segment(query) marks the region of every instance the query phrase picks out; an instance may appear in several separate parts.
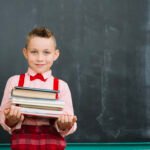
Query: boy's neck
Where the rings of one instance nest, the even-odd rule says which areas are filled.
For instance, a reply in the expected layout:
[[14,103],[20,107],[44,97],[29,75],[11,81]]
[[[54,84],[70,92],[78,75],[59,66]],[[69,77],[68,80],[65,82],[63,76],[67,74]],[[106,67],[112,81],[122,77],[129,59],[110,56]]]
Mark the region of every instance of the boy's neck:
[[[38,73],[34,71],[34,70],[29,67],[27,71],[28,74],[32,76],[37,75],[35,74],[39,74]],[[52,73],[51,69],[43,73],[39,73],[41,74],[45,77],[44,78],[50,75],[52,75]]]

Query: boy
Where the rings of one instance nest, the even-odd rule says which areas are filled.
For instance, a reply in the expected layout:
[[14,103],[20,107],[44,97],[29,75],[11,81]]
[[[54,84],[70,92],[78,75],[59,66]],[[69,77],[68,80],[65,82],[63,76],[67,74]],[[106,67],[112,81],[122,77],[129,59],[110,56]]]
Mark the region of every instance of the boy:
[[[76,123],[77,118],[74,115],[72,103],[71,94],[68,86],[66,82],[57,79],[52,76],[52,72],[50,68],[52,67],[54,61],[58,59],[60,53],[58,49],[56,49],[56,40],[52,32],[47,29],[43,27],[39,27],[41,28],[36,28],[31,31],[27,36],[25,48],[23,50],[24,57],[26,58],[29,67],[28,70],[25,74],[17,75],[10,77],[6,85],[2,101],[0,113],[1,124],[3,128],[12,134],[11,141],[11,146],[12,150],[26,150],[24,149],[33,150],[52,150],[59,149],[61,150],[65,148],[66,144],[64,138],[64,136],[68,135],[74,132],[77,126]],[[16,86],[20,86],[36,88],[48,89],[52,89],[57,88],[60,92],[57,99],[61,99],[65,101],[64,115],[61,115],[58,119],[33,117],[25,116],[20,112],[20,108],[16,106],[11,105],[11,103],[9,99],[11,94],[11,90]]]

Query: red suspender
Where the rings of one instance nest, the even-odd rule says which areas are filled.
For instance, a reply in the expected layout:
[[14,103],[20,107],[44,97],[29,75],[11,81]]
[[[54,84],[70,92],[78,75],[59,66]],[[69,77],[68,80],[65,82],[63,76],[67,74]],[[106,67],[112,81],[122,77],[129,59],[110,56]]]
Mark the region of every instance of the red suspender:
[[[53,90],[58,90],[59,83],[59,79],[54,77],[53,84]],[[50,118],[49,121],[50,125],[54,126],[56,119],[54,118]],[[58,93],[56,93],[56,99],[58,99]]]
[[[23,87],[24,84],[25,74],[20,74],[18,85],[18,86]],[[16,106],[19,106],[19,104],[16,104]]]
[[[53,85],[53,90],[58,90],[59,82],[58,78],[54,78]],[[58,99],[58,92],[56,95],[56,99]]]
[[18,86],[23,87],[24,84],[25,74],[20,74],[20,76]]

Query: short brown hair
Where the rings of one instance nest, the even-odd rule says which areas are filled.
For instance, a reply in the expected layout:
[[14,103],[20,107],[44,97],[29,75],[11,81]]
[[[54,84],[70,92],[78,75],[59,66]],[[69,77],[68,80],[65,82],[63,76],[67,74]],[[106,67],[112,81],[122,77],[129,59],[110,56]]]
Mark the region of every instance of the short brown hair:
[[54,40],[56,44],[56,40],[54,35],[52,31],[51,31],[45,27],[38,27],[34,28],[31,32],[29,32],[26,38],[25,48],[29,47],[28,46],[29,40],[33,37],[38,36],[36,37],[50,38],[52,37]]

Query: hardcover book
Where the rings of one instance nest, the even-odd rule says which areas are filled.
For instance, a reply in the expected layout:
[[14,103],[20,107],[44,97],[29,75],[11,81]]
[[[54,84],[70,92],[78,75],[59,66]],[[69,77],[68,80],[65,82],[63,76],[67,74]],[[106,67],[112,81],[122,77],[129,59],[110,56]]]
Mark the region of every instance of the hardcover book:
[[21,87],[15,86],[17,87],[14,87],[11,93],[12,96],[17,96],[35,98],[39,98],[44,99],[42,98],[49,99],[54,99],[56,98],[56,94],[60,92],[59,91],[53,90],[41,89],[37,88]]
[[49,118],[50,117],[57,118],[64,113],[63,112],[63,111],[48,110],[37,109],[31,108],[26,108],[22,107],[21,110],[22,113],[26,115],[35,116],[48,117]]

